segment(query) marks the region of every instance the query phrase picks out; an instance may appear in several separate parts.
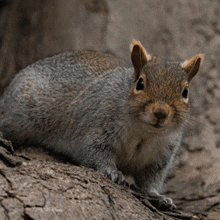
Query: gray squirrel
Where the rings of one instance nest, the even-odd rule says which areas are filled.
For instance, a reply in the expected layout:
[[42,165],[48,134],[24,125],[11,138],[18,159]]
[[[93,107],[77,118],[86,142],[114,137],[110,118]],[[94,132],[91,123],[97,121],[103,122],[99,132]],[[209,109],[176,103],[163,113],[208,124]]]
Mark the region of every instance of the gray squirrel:
[[17,74],[3,94],[0,101],[0,129],[4,137],[15,143],[42,146],[69,157],[76,163],[93,169],[117,183],[124,184],[127,177],[131,176],[139,190],[146,196],[152,196],[170,206],[175,208],[172,199],[160,194],[167,174],[173,162],[181,141],[185,127],[189,119],[189,86],[192,79],[197,73],[203,60],[203,55],[199,54],[192,59],[181,62],[166,60],[149,55],[140,42],[133,39],[131,46],[131,60],[134,67],[128,68],[124,62],[109,54],[92,51],[79,51],[62,53],[36,62],[22,70]]

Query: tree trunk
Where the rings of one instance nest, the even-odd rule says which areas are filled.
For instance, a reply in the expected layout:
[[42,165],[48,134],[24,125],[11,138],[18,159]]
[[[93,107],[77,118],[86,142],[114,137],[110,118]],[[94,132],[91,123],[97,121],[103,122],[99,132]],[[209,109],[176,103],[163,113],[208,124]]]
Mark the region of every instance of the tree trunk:
[[[40,149],[28,148],[21,154],[16,155],[10,142],[0,138],[0,174],[0,212],[1,220],[28,219],[44,220],[55,219],[71,220],[98,219],[140,219],[138,220],[155,219],[172,220],[174,216],[177,219],[191,219],[193,215],[189,215],[177,212],[162,212],[158,210],[153,206],[140,194],[128,188],[114,183],[110,180],[90,169],[73,165],[63,160],[52,158]],[[10,150],[14,155],[9,154]]]

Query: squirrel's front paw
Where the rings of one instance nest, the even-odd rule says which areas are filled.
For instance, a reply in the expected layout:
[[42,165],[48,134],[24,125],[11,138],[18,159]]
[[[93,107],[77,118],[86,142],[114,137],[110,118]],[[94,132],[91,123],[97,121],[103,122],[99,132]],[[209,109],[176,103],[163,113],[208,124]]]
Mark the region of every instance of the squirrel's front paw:
[[125,177],[122,173],[122,172],[116,169],[110,168],[105,169],[97,170],[97,172],[105,176],[110,179],[114,182],[118,184],[123,185],[129,186],[129,184],[127,182]]
[[176,209],[176,205],[174,204],[172,199],[163,195],[150,195],[149,194],[148,199],[152,205],[153,205],[157,208],[161,210],[172,210]]

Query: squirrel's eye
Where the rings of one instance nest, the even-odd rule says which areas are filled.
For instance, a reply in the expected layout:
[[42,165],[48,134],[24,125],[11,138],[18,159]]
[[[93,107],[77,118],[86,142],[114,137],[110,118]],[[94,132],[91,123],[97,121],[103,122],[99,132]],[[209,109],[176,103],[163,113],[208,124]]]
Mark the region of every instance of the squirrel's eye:
[[186,86],[183,91],[182,94],[182,96],[185,100],[188,96],[189,92],[188,86]]
[[144,88],[144,82],[143,78],[139,78],[138,83],[137,81],[136,89],[137,91],[145,89]]

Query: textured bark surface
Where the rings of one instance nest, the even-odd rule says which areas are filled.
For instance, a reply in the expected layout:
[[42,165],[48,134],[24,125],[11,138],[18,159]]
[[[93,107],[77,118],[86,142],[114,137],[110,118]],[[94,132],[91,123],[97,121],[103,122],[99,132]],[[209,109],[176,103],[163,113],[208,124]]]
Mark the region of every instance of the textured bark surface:
[[[1,10],[0,25],[0,77],[1,91],[11,80],[18,70],[39,59],[55,53],[73,49],[92,49],[110,52],[128,61],[130,60],[129,44],[133,38],[139,39],[150,53],[166,58],[180,60],[189,59],[198,53],[205,53],[205,60],[199,74],[193,82],[190,91],[190,95],[193,100],[192,116],[189,128],[184,139],[178,162],[168,181],[166,194],[172,197],[180,210],[208,219],[220,219],[220,71],[220,2],[216,0],[177,0],[161,1],[157,0],[141,1],[123,0],[119,1],[111,0],[68,0],[64,1],[58,0],[34,1],[12,0]],[[147,212],[150,219],[157,218],[162,213],[153,212],[138,198],[131,193],[101,177],[97,176],[93,171],[43,157],[39,158],[38,152],[21,152],[32,159],[28,161],[24,160],[21,167],[19,161],[15,160],[2,149],[0,154],[13,168],[6,166],[1,162],[0,216],[5,216],[5,219],[40,219],[37,215],[42,215],[43,220],[48,213],[47,219],[54,218],[62,213],[65,218],[57,217],[57,219],[68,219],[65,214],[72,216],[71,210],[80,210],[79,215],[90,220],[94,211],[97,216],[102,212],[105,219],[124,219],[123,215],[127,214],[133,219],[147,219]],[[80,196],[75,188],[71,191],[72,199],[66,199],[68,184],[72,182],[87,192],[84,199],[74,199],[75,193]],[[89,197],[88,191],[95,199],[98,212],[89,207]],[[109,186],[110,193],[116,193],[118,199],[107,195],[101,186]],[[100,179],[102,183],[92,184],[93,175]],[[49,180],[42,180],[40,176],[48,176],[51,172]],[[43,182],[51,184],[51,188],[44,187]],[[98,190],[101,194],[90,190],[90,186]],[[35,210],[36,216],[30,214],[30,210]],[[58,193],[55,197],[55,192],[50,189],[57,189]],[[75,172],[74,178],[68,173]],[[86,186],[89,190],[85,190],[82,186]],[[111,205],[112,197],[115,205]],[[32,190],[37,192],[32,196]],[[89,183],[84,183],[85,178]],[[18,187],[13,189],[13,184]],[[136,212],[131,208],[137,208]]]
[[12,0],[1,10],[0,29],[1,48],[0,51],[0,92],[5,88],[12,79],[15,73],[35,61],[48,56],[73,49],[87,49],[106,50],[106,32],[108,20],[108,7],[104,0],[67,0],[64,2],[61,0],[56,1],[50,0],[43,1],[39,0],[28,1],[20,0]]
[[81,220],[88,219],[147,219],[151,220],[156,219],[172,220],[174,216],[177,219],[193,219],[191,214],[185,214],[178,212],[161,212],[156,209],[141,195],[133,191],[127,187],[121,186],[102,176],[91,169],[77,166],[51,156],[46,152],[41,149],[29,148],[22,149],[22,154],[18,152],[17,155],[11,155],[6,149],[12,150],[12,145],[7,141],[2,138],[0,138],[0,164],[0,212],[1,220],[18,219],[61,219],[65,220],[72,219]]

